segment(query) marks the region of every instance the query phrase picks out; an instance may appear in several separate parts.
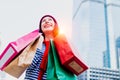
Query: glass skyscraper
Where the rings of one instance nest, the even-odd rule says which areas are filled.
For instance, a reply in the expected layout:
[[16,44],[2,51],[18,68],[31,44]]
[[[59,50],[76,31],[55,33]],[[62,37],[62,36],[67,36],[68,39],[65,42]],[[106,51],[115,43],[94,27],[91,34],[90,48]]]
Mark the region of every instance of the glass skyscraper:
[[73,27],[72,29],[73,33],[72,38],[80,53],[81,57],[85,62],[86,63],[90,66],[95,67],[105,67],[115,69],[117,69],[119,64],[119,58],[116,57],[118,57],[116,51],[117,48],[115,44],[116,44],[116,40],[120,35],[120,26],[119,22],[120,16],[119,17],[120,9],[120,1],[118,0],[74,0],[73,9]]
[[116,54],[117,58],[117,68],[119,68],[120,70],[120,37],[118,37],[116,41],[116,52],[117,56]]
[[[115,45],[119,45],[118,42],[118,38],[120,37],[120,33],[119,29],[120,31],[120,26],[119,22],[120,18],[119,14],[120,12],[120,1],[118,0],[106,0],[107,12],[107,16],[106,14],[108,23],[108,29],[109,43],[109,49],[110,53],[109,51],[110,55],[110,63],[112,67],[109,68],[119,68],[120,70],[119,65],[119,54],[118,50],[119,50],[118,46]],[[117,43],[116,41],[117,39]]]
[[[74,43],[77,47],[80,53],[81,57],[90,68],[84,73],[78,76],[78,80],[119,80],[120,72],[119,73],[120,65],[120,23],[119,25],[120,18],[119,13],[120,15],[120,0],[74,0],[73,9],[73,26],[72,31],[73,29],[72,38]],[[115,71],[113,70],[118,71],[114,74],[113,72]],[[94,70],[98,69],[97,70],[97,71]],[[105,71],[107,72],[104,72]],[[116,77],[117,76],[119,77]]]
[[[78,51],[79,50],[81,54],[80,54],[81,56],[86,62],[89,66],[98,67],[102,67],[103,63],[102,54],[104,50],[105,52],[107,48],[106,43],[106,33],[104,12],[104,4],[99,2],[95,2],[90,0],[75,0],[74,2],[74,6],[77,6],[73,13],[74,14],[73,17],[73,35],[72,35],[75,42],[74,44],[78,47]],[[76,5],[77,3],[78,5]],[[79,1],[79,4],[78,3]]]
[[103,67],[110,68],[110,64],[109,60],[108,51],[104,51],[103,54]]

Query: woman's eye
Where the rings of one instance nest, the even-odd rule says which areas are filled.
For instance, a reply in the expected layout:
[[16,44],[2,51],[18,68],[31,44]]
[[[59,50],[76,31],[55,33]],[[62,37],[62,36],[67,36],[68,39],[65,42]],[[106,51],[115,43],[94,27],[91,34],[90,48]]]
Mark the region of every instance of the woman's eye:
[[52,19],[49,19],[49,21],[52,21]]
[[41,21],[44,22],[45,22],[45,18],[44,20]]

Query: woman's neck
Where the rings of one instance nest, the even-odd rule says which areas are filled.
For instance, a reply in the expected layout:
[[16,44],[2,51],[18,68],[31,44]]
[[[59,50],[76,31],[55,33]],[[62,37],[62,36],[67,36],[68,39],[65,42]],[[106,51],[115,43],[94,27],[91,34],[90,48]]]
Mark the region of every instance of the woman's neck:
[[45,40],[48,41],[49,41],[49,40],[54,38],[53,34],[45,34]]

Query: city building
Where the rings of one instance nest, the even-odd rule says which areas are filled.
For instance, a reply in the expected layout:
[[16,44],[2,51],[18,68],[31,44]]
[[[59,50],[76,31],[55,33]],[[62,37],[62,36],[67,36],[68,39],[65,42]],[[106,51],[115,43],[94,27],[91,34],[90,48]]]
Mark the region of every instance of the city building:
[[109,59],[110,61],[108,54],[107,50],[106,52],[105,50],[103,53],[103,67],[110,68],[110,64]]
[[86,71],[86,72],[81,75],[78,76],[78,80],[120,80],[120,70],[119,69],[115,69],[114,71],[114,69],[106,68],[100,68],[90,67],[90,69]]
[[[119,73],[120,65],[120,55],[119,41],[118,37],[120,37],[120,23],[119,25],[120,18],[119,13],[120,15],[120,0],[74,0],[73,3],[73,17],[72,38],[75,45],[76,47],[77,45],[78,50],[80,53],[81,57],[90,68],[85,72],[82,74],[78,76],[79,80],[120,80],[120,71]],[[95,71],[97,73],[94,73],[94,69]],[[116,75],[116,79],[115,77]],[[100,68],[97,68],[98,67]],[[104,72],[105,71],[107,72]],[[107,76],[109,77],[106,77]]]
[[[103,54],[103,53],[107,53],[104,55],[108,56],[104,58],[107,58],[107,66],[108,68],[117,69],[117,59],[116,50],[115,41],[118,36],[120,36],[120,26],[119,22],[120,18],[119,16],[120,10],[120,1],[116,0],[114,1],[114,0],[74,0],[73,9],[73,19],[72,38],[75,45],[76,46],[77,46],[81,54],[80,54],[83,59],[89,66],[96,67],[103,67],[104,63],[103,63],[105,59],[103,59]],[[117,3],[115,2],[116,1],[117,1]]]
[[[117,69],[120,69],[120,38],[119,36],[116,40],[116,48],[115,46],[116,50],[116,58],[115,58],[117,62]],[[103,67],[110,68],[110,65],[109,60],[110,60],[108,56],[108,52],[106,51],[104,51],[103,54]]]
[[117,61],[117,68],[119,68],[120,70],[120,37],[118,37],[116,41],[116,49]]
[[75,45],[76,47],[77,45],[77,47],[81,54],[80,54],[83,59],[87,65],[94,67],[103,67],[103,59],[102,55],[103,55],[102,53],[107,50],[107,46],[106,29],[105,23],[104,6],[103,1],[95,0],[74,0],[73,9],[74,9],[73,12],[73,25],[72,32],[73,30],[72,37],[73,41]]

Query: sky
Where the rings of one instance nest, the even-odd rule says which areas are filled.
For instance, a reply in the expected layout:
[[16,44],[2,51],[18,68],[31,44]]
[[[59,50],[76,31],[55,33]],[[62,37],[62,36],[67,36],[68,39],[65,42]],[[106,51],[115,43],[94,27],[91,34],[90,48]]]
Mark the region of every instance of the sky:
[[[1,0],[0,3],[0,12],[1,10],[0,17],[0,37],[2,41],[2,44],[6,44],[11,41],[15,40],[27,33],[33,30],[38,28],[40,18],[44,15],[47,14],[53,15],[57,20],[58,22],[58,24],[62,30],[66,30],[64,32],[68,33],[69,34],[68,37],[71,33],[71,27],[70,29],[72,22],[72,0],[67,1],[65,0],[55,1],[57,0],[44,0],[46,1],[40,0],[32,1],[26,0],[22,0],[18,1],[14,0],[9,1],[7,0]],[[66,12],[67,10],[67,14]]]
[[[2,52],[9,42],[14,41],[20,37],[38,28],[40,18],[44,15],[48,14],[54,16],[56,19],[61,30],[64,31],[65,35],[66,33],[68,38],[69,37],[71,36],[72,17],[72,0],[0,0],[0,38],[1,44],[0,49],[0,53],[2,53]],[[7,80],[9,77],[9,80],[17,80],[11,76],[7,75],[6,78]],[[18,79],[18,80],[22,80],[24,75],[23,73],[23,76]]]

